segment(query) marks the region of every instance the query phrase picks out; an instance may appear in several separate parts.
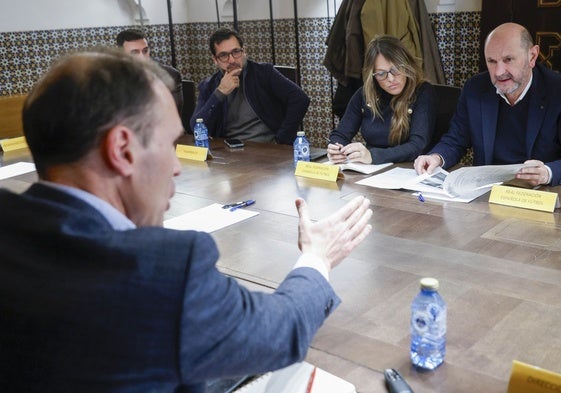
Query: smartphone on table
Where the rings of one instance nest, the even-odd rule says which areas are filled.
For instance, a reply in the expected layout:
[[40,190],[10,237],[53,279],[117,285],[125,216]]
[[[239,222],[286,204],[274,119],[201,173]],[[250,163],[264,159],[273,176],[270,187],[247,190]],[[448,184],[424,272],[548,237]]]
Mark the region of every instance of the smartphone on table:
[[242,140],[235,138],[228,138],[224,140],[225,144],[230,148],[240,148],[244,147],[244,144]]

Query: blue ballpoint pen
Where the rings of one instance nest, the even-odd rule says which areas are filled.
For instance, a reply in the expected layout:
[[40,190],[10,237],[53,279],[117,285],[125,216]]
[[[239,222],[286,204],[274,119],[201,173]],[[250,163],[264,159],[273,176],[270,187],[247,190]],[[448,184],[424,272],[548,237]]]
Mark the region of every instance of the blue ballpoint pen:
[[246,200],[248,201],[244,201],[230,208],[229,211],[234,211],[240,208],[246,207],[251,205],[255,203],[255,200]]
[[227,204],[222,206],[223,209],[228,209],[239,205],[243,203],[244,203],[244,201],[240,201],[238,202]]

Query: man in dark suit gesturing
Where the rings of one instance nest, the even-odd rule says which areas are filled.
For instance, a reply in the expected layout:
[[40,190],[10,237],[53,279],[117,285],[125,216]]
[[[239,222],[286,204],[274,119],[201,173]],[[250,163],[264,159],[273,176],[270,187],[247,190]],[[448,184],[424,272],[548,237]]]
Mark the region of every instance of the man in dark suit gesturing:
[[358,196],[325,220],[311,223],[306,203],[298,198],[300,260],[273,294],[250,292],[216,270],[218,250],[210,235],[202,232],[170,230],[162,227],[164,213],[174,192],[173,178],[180,173],[180,164],[175,154],[175,142],[184,132],[170,91],[171,81],[168,75],[150,62],[139,62],[119,51],[75,53],[57,62],[28,95],[23,111],[24,132],[35,162],[40,181],[21,194],[0,189],[0,242],[3,251],[0,260],[0,384],[2,392],[201,392],[208,378],[265,372],[303,359],[315,332],[340,301],[328,282],[328,272],[371,232],[369,201]]
[[430,172],[438,166],[448,168],[458,163],[469,147],[473,148],[473,165],[486,165],[526,163],[515,177],[528,182],[532,186],[543,184],[557,185],[561,183],[561,75],[537,63],[539,47],[533,43],[532,37],[523,26],[513,23],[505,23],[492,31],[487,37],[484,50],[488,71],[472,77],[463,87],[458,106],[448,132],[428,154],[419,156],[414,163],[418,173]]

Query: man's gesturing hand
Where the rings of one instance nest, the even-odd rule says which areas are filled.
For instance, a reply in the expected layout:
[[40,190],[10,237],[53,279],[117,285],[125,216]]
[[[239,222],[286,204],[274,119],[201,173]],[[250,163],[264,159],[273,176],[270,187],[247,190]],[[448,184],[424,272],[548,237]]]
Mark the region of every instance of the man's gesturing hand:
[[308,207],[305,201],[299,197],[295,202],[300,217],[299,226],[299,248],[303,253],[310,252],[321,258],[326,263],[328,270],[340,263],[358,245],[364,240],[373,227],[368,223],[372,215],[372,211],[369,207],[371,201],[361,196],[355,198],[331,215],[317,222],[312,222],[309,217]]

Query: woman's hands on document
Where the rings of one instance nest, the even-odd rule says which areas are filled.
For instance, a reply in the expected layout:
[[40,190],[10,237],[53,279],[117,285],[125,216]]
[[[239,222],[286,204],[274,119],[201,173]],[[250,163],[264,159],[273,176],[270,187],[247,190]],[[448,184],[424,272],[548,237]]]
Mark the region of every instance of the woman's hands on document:
[[347,159],[346,155],[341,152],[343,145],[339,143],[329,143],[327,147],[327,153],[329,161],[335,164],[346,163]]
[[307,204],[302,198],[296,199],[295,203],[300,217],[299,226],[299,236],[298,243],[300,250],[304,253],[312,253],[319,257],[326,263],[328,270],[339,264],[357,246],[364,240],[373,227],[368,223],[372,215],[372,211],[369,207],[371,202],[364,197],[360,196],[355,198],[331,215],[317,222],[311,222]]
[[330,143],[327,148],[328,157],[331,162],[337,164],[348,162],[358,162],[366,164],[372,164],[372,157],[370,152],[362,143],[356,142],[347,144],[346,147],[339,143]]

